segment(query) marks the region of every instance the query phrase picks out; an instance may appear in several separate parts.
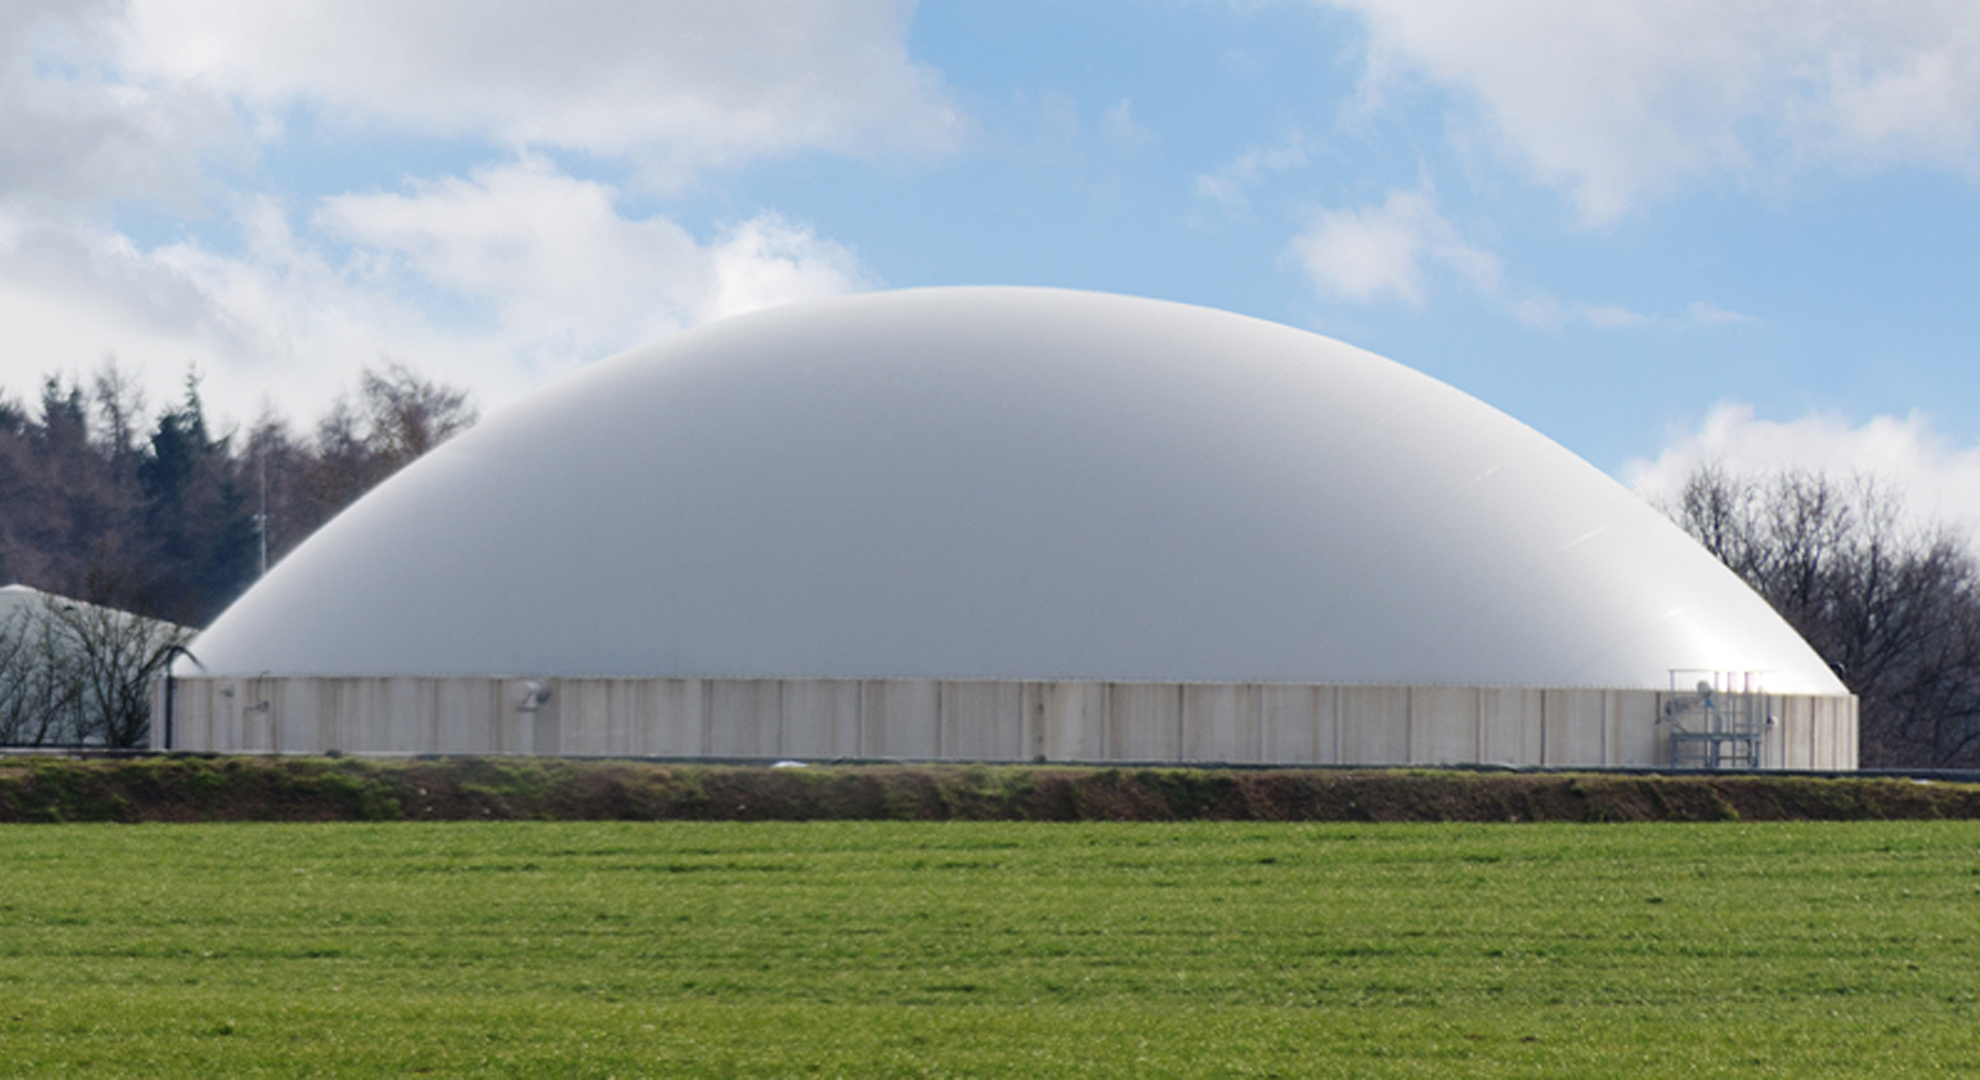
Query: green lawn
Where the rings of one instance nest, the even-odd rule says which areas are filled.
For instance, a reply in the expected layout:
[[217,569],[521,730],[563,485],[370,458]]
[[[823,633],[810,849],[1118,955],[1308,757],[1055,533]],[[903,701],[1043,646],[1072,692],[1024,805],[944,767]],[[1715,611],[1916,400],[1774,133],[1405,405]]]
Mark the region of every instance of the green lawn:
[[36,1075],[985,1075],[1206,1076],[1975,1075],[1980,1062],[1980,823],[1865,823],[1585,825],[988,824],[855,822],[25,826],[0,827],[0,1073]]

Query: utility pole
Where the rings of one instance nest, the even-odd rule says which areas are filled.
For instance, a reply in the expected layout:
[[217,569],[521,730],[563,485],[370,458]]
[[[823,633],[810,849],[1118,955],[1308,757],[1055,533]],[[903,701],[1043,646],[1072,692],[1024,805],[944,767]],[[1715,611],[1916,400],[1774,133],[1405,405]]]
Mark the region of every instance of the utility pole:
[[259,478],[259,511],[255,516],[259,545],[259,576],[265,576],[268,568],[268,530],[269,522],[267,498],[266,451],[264,447],[257,455]]

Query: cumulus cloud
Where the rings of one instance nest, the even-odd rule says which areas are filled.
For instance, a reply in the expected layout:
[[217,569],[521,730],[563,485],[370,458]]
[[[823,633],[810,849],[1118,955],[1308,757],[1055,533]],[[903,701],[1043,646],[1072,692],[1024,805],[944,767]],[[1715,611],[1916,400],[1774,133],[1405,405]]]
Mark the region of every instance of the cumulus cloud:
[[311,411],[384,357],[408,358],[434,376],[473,386],[485,402],[497,405],[560,371],[706,319],[865,287],[866,279],[852,252],[768,211],[700,240],[668,218],[623,216],[613,187],[568,176],[535,158],[458,177],[411,183],[405,191],[329,197],[300,212],[268,197],[244,197],[230,211],[244,248],[223,253],[189,240],[145,250],[107,228],[0,217],[0,309],[15,343],[0,381],[16,391],[33,382],[58,357],[85,368],[107,353],[144,369],[153,400],[170,400],[190,362],[207,372],[216,408],[239,419],[260,411],[262,387],[277,387],[275,405],[293,413]]
[[1440,210],[1433,192],[1427,188],[1391,190],[1382,203],[1318,212],[1288,246],[1287,256],[1307,277],[1321,297],[1363,304],[1394,300],[1422,309],[1427,304],[1433,277],[1440,273],[1502,308],[1521,323],[1537,330],[1556,332],[1569,328],[1678,330],[1749,323],[1758,320],[1705,301],[1694,301],[1680,316],[1647,314],[1618,304],[1571,301],[1508,280],[1498,256],[1466,240]]
[[420,331],[422,317],[392,297],[350,287],[338,270],[291,236],[281,208],[266,199],[246,200],[236,210],[250,250],[223,257],[190,242],[144,250],[113,230],[71,220],[55,224],[12,217],[0,223],[0,319],[9,328],[10,348],[0,360],[0,388],[17,395],[51,372],[81,373],[110,357],[138,371],[152,401],[177,400],[188,369],[205,373],[210,401],[224,414],[243,419],[259,412],[264,387],[280,387],[268,396],[287,408],[313,409],[336,393],[359,368],[386,355],[417,355],[421,367],[453,377],[487,366],[498,391],[508,389],[498,365],[464,363],[461,347]]
[[113,69],[116,5],[102,0],[70,4],[54,0],[20,0],[0,6],[0,201],[58,209],[122,198],[162,198],[186,203],[198,186],[203,154],[238,143],[240,134],[226,103],[197,84],[133,84],[119,79]]
[[307,104],[343,121],[432,134],[485,138],[517,148],[559,148],[640,161],[660,181],[677,180],[694,169],[797,149],[855,152],[940,149],[957,135],[962,121],[933,72],[909,59],[905,44],[908,7],[893,0],[720,0],[659,4],[628,0],[570,7],[523,0],[279,0],[243,5],[227,0],[130,0],[116,29],[119,61],[142,83],[210,86],[246,106],[278,116],[290,104]]
[[706,294],[701,313],[704,318],[716,318],[802,300],[847,293],[869,286],[868,278],[849,249],[819,237],[808,227],[795,225],[774,213],[764,213],[726,230],[707,253],[713,286]]
[[1319,212],[1290,245],[1289,252],[1322,295],[1363,303],[1391,297],[1420,308],[1426,301],[1425,268],[1428,263],[1450,270],[1482,292],[1497,292],[1502,271],[1497,256],[1466,243],[1439,210],[1434,195],[1423,190],[1395,190],[1379,205]]
[[952,145],[964,126],[937,74],[910,59],[905,45],[908,8],[892,0],[706,0],[690,3],[601,2],[574,9],[519,0],[272,0],[247,5],[217,0],[14,0],[0,7],[0,197],[84,205],[109,199],[166,197],[188,204],[215,156],[245,164],[258,146],[277,140],[296,106],[352,131],[387,131],[483,140],[509,151],[532,148],[573,151],[631,164],[649,187],[674,188],[707,168],[805,149],[856,154],[939,151]]
[[[908,5],[894,0],[702,0],[664,4],[601,1],[574,8],[513,0],[265,0],[15,0],[0,5],[0,315],[11,334],[0,385],[19,394],[51,369],[87,370],[108,354],[142,370],[153,400],[173,399],[188,365],[199,365],[217,410],[251,417],[265,392],[294,416],[313,412],[366,365],[397,357],[500,403],[565,368],[723,314],[866,287],[854,253],[767,208],[692,232],[667,213],[627,214],[623,186],[649,198],[708,169],[802,150],[862,155],[943,150],[962,125],[938,77],[906,53]],[[284,151],[288,125],[306,116],[319,136],[363,160],[381,135],[437,136],[494,164],[369,191],[266,193],[254,157]],[[139,241],[114,226],[133,199],[158,212]],[[554,154],[623,179],[618,186],[571,176]]]
[[479,170],[473,176],[416,184],[410,192],[336,196],[326,200],[315,218],[324,231],[359,245],[358,269],[382,287],[411,284],[446,290],[498,324],[508,336],[532,343],[533,351],[586,355],[683,328],[706,319],[804,298],[848,292],[862,284],[852,253],[770,213],[742,223],[705,248],[677,223],[663,217],[627,219],[615,207],[617,193],[610,185],[572,178],[537,158],[514,164]]
[[1736,475],[1764,476],[1790,469],[1816,471],[1839,477],[1858,474],[1871,477],[1903,496],[1907,510],[1918,523],[1942,522],[1969,529],[1980,526],[1980,447],[1959,445],[1936,430],[1927,417],[1915,412],[1905,417],[1877,416],[1857,426],[1836,415],[1817,414],[1786,421],[1761,420],[1747,404],[1723,403],[1712,409],[1697,429],[1675,431],[1656,458],[1637,458],[1625,464],[1624,479],[1640,494],[1655,501],[1675,496],[1686,478],[1702,465],[1717,463]]
[[1567,191],[1586,223],[1602,224],[1689,177],[1712,173],[1782,173],[1816,163],[1855,169],[1908,161],[1972,172],[1980,168],[1980,68],[1969,61],[1980,49],[1980,7],[1955,0],[1870,5],[1847,0],[1762,0],[1733,4],[1709,0],[1513,0],[1485,5],[1461,0],[1320,0],[1361,14],[1370,33],[1362,107],[1379,109],[1385,97],[1417,80],[1456,90],[1475,103],[1482,132],[1538,179]]
[[324,200],[313,221],[324,233],[353,243],[359,253],[352,269],[378,287],[407,293],[437,289],[465,303],[470,312],[540,349],[587,353],[606,343],[678,329],[694,320],[704,292],[705,260],[694,239],[674,221],[658,217],[631,221],[618,214],[611,186],[569,177],[542,160],[477,170],[473,175],[416,183],[406,192],[337,195]]

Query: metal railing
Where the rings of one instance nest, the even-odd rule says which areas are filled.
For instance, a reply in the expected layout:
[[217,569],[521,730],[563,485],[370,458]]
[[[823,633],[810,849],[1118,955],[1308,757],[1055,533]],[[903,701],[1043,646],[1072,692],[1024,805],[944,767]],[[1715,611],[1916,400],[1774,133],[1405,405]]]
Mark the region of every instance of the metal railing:
[[1762,690],[1759,672],[1722,672],[1677,669],[1670,672],[1671,688],[1660,718],[1669,728],[1670,765],[1675,768],[1730,769],[1754,769],[1763,767],[1767,732],[1775,725],[1770,699]]

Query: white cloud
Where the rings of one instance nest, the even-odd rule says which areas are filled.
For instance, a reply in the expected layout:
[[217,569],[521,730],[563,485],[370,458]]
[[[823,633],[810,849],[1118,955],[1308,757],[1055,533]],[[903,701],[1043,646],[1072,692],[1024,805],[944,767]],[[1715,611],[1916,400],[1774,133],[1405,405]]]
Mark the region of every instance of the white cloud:
[[477,170],[470,178],[449,178],[414,184],[409,192],[335,196],[324,200],[313,221],[325,234],[353,242],[360,253],[354,269],[379,289],[407,293],[440,289],[516,340],[531,342],[533,352],[595,353],[601,346],[677,330],[695,320],[708,290],[706,257],[686,230],[666,218],[629,220],[619,215],[611,186],[569,178],[542,160]]
[[1724,308],[1706,301],[1695,301],[1687,306],[1685,319],[1694,326],[1715,326],[1753,324],[1759,321],[1756,317]]
[[118,80],[110,68],[114,4],[22,0],[0,6],[0,200],[19,205],[70,207],[119,198],[163,197],[186,201],[197,188],[203,154],[237,141],[239,132],[225,103],[199,86],[188,84],[131,84]]
[[726,231],[708,253],[713,282],[700,314],[705,318],[716,318],[791,302],[851,292],[867,287],[868,279],[850,250],[817,236],[810,228],[794,225],[773,213],[764,213]]
[[853,291],[863,280],[851,253],[769,213],[735,226],[706,249],[676,223],[660,216],[634,220],[619,215],[611,186],[569,177],[539,158],[517,164],[480,170],[468,179],[452,178],[416,185],[410,194],[341,195],[326,200],[316,220],[326,233],[358,243],[362,270],[383,289],[412,279],[458,296],[499,325],[506,337],[531,344],[531,352],[566,356],[594,354],[683,328],[706,319],[799,299]]
[[[0,359],[0,387],[13,394],[27,392],[49,373],[85,374],[110,356],[138,372],[152,402],[178,400],[189,367],[205,373],[210,404],[240,420],[258,412],[265,386],[276,403],[291,410],[312,411],[337,393],[358,368],[391,354],[415,359],[423,369],[456,378],[481,366],[462,365],[461,349],[420,331],[420,315],[387,296],[348,287],[334,269],[289,237],[279,206],[253,199],[238,209],[252,249],[241,256],[221,257],[190,243],[143,250],[113,231],[85,223],[11,220],[0,231],[0,319],[9,327],[10,347]],[[493,369],[494,392],[512,390]]]
[[1676,430],[1655,459],[1634,458],[1624,466],[1625,481],[1652,501],[1671,498],[1698,467],[1716,462],[1735,475],[1763,476],[1795,468],[1841,477],[1856,474],[1872,477],[1903,497],[1907,511],[1920,523],[1942,522],[1968,528],[1980,525],[1980,447],[1957,445],[1936,431],[1927,417],[1915,412],[1905,417],[1879,416],[1855,427],[1839,416],[1818,414],[1787,421],[1760,420],[1749,405],[1724,403],[1714,407],[1696,430]]
[[677,181],[698,168],[806,147],[855,153],[945,148],[962,124],[933,71],[912,62],[904,45],[910,6],[890,0],[705,0],[659,4],[637,0],[561,5],[520,0],[267,0],[245,5],[228,0],[129,0],[117,37],[120,62],[140,84],[209,86],[250,107],[277,115],[290,104],[305,103],[346,122],[442,135],[484,138],[518,148],[561,148],[638,161],[660,182]]
[[1464,241],[1450,222],[1439,212],[1434,196],[1426,191],[1394,190],[1381,205],[1318,212],[1309,227],[1293,239],[1288,251],[1322,294],[1363,304],[1390,297],[1420,308],[1426,302],[1425,263],[1432,263],[1450,270],[1482,292],[1493,293],[1500,287],[1501,269],[1497,257]]
[[1124,98],[1102,111],[1101,122],[1103,136],[1108,146],[1119,151],[1134,152],[1147,148],[1155,142],[1155,134],[1134,119],[1131,99]]
[[[141,370],[153,401],[174,400],[189,364],[205,371],[212,406],[239,419],[255,415],[265,394],[291,416],[310,416],[366,365],[401,357],[434,376],[473,386],[488,405],[511,398],[565,368],[722,314],[864,287],[866,278],[852,252],[767,209],[698,237],[664,214],[627,217],[617,188],[568,176],[546,155],[568,151],[625,164],[645,194],[722,165],[808,149],[851,154],[940,151],[962,125],[937,76],[906,54],[908,5],[891,0],[697,0],[675,3],[599,2],[573,7],[505,0],[263,0],[14,0],[0,3],[0,317],[11,333],[0,385],[22,394],[51,371],[87,372],[109,354]],[[506,162],[465,175],[429,177],[387,192],[255,194],[271,178],[214,165],[279,151],[299,108],[355,159],[374,155],[377,134],[437,135]],[[124,199],[149,200],[154,235],[191,220],[196,238],[139,243],[108,224]]]
[[[245,250],[223,254],[189,241],[144,251],[113,231],[89,225],[0,217],[0,311],[15,345],[0,362],[0,384],[19,393],[50,370],[87,371],[107,353],[143,370],[152,401],[173,400],[189,363],[212,375],[206,385],[216,410],[242,420],[258,412],[264,387],[290,416],[310,416],[366,367],[392,356],[436,377],[473,387],[486,404],[499,404],[570,367],[717,316],[864,287],[865,278],[851,252],[771,213],[760,214],[702,242],[665,217],[627,218],[618,212],[613,188],[564,175],[539,160],[527,159],[471,176],[412,184],[407,192],[332,197],[299,217],[271,198],[245,198],[232,210]],[[320,231],[297,233],[292,217]],[[333,249],[318,234],[343,242]]]
[[1248,207],[1248,191],[1268,176],[1302,168],[1308,164],[1308,142],[1299,131],[1293,130],[1276,146],[1250,149],[1208,173],[1195,176],[1195,192],[1198,198],[1210,200],[1232,211],[1240,211]]
[[1907,162],[1980,170],[1980,64],[1980,7],[1961,0],[1866,4],[1850,0],[1603,0],[1508,0],[1484,5],[1467,0],[1320,0],[1361,14],[1370,32],[1364,106],[1379,109],[1382,98],[1414,77],[1455,89],[1475,100],[1485,133],[1541,181],[1567,190],[1586,223],[1601,224],[1690,177],[1720,172],[1779,174],[1817,162],[1852,168]]
[[1466,240],[1439,209],[1433,192],[1425,189],[1390,191],[1381,204],[1319,212],[1288,247],[1287,258],[1296,263],[1323,297],[1364,304],[1396,299],[1420,309],[1427,304],[1432,273],[1445,272],[1476,294],[1499,305],[1523,325],[1554,333],[1573,326],[1604,330],[1657,328],[1675,330],[1743,324],[1758,320],[1705,301],[1693,301],[1681,316],[1649,315],[1617,304],[1570,301],[1508,281],[1497,255]]
[[1534,329],[1557,332],[1572,326],[1584,326],[1596,329],[1637,329],[1658,326],[1680,325],[1682,321],[1665,319],[1639,312],[1620,305],[1568,302],[1535,290],[1507,303],[1508,309],[1521,323]]

